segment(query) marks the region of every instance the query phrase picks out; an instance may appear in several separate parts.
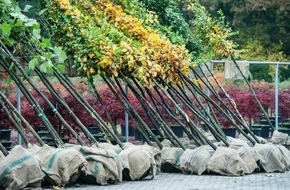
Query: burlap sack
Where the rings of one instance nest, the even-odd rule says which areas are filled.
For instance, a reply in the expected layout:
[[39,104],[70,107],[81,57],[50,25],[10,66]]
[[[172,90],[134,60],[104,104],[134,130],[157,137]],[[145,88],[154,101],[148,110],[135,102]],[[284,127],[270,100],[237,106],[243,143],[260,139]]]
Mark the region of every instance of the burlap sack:
[[290,166],[290,152],[285,146],[281,145],[277,145],[277,146],[280,150],[282,154],[284,159],[282,160],[286,166],[286,170],[289,170]]
[[246,167],[244,162],[237,151],[233,149],[225,147],[218,147],[211,158],[209,159],[207,169],[210,172],[218,173],[219,174],[229,176],[237,176],[244,175],[246,170]]
[[[197,148],[197,144],[192,140],[187,139],[183,138],[179,138],[179,140],[186,148],[191,149]],[[165,139],[160,143],[164,146],[162,147],[174,147],[170,140],[166,139]]]
[[213,152],[214,152],[212,148],[208,146],[202,146],[195,149],[186,149],[180,158],[180,167],[182,170],[184,172],[188,174],[195,174],[200,175],[205,172],[207,168],[207,164]]
[[259,169],[259,167],[257,163],[257,160],[258,162],[260,158],[258,154],[252,147],[248,146],[242,146],[237,150],[240,156],[244,162],[244,163],[246,167],[244,172],[246,173],[244,174],[250,174]]
[[154,161],[156,165],[157,171],[157,172],[161,172],[161,165],[162,159],[161,152],[158,148],[151,146],[147,145],[143,145],[141,146],[142,148],[143,149],[149,152],[150,152],[151,155],[153,155]]
[[228,136],[227,138],[227,142],[228,142],[231,148],[237,148],[237,149],[244,146],[249,146],[247,142],[244,140],[231,137]]
[[121,151],[119,155],[121,160],[122,160],[123,172],[123,179],[126,180],[142,180],[140,179],[147,177],[151,172],[152,176],[152,180],[155,177],[157,169],[155,160],[153,152],[149,150],[148,149],[147,147],[132,145]]
[[94,145],[90,147],[86,147],[79,145],[70,144],[66,144],[61,147],[66,148],[74,149],[81,153],[88,162],[82,167],[81,172],[80,178],[83,182],[87,183],[92,184],[106,185],[110,183],[116,183],[121,182],[122,178],[122,172],[121,163],[119,157],[117,153],[115,153],[122,149],[116,146],[106,143],[100,143],[101,147],[97,147]]
[[173,145],[170,140],[166,139],[164,139],[161,143],[163,147],[173,147]]
[[276,145],[268,143],[269,144],[256,144],[254,148],[259,155],[260,157],[260,164],[263,169],[268,173],[273,172],[282,172],[286,170],[287,168],[287,161],[280,148]]
[[[61,186],[61,187],[74,182],[77,180],[80,174],[80,171],[83,166],[86,162],[85,158],[82,156],[80,152],[72,148],[67,148],[65,149],[61,148],[57,148],[52,151],[49,151],[45,157],[41,162],[41,166],[46,175],[46,180],[51,184],[57,186]],[[39,152],[36,154],[39,155]]]
[[[243,134],[239,134],[238,139],[245,141],[249,146],[253,147],[254,146],[251,142],[251,141],[248,140]],[[262,137],[258,136],[255,137],[260,141],[260,144],[264,144],[268,143],[268,141]]]
[[184,151],[182,148],[174,147],[163,147],[163,148],[161,151],[162,160],[161,163],[161,170],[164,172],[179,172],[181,171],[180,164],[180,158]]
[[193,141],[195,140],[191,140],[186,138],[179,138],[179,140],[186,148],[187,149],[194,149],[198,147],[198,145]]
[[[136,146],[131,143],[129,142],[124,142],[123,145],[124,149],[128,148],[132,146]],[[146,142],[145,141],[145,143],[146,143]]]
[[82,147],[80,150],[81,153],[87,161],[87,162],[83,167],[81,170],[82,171],[80,179],[85,182],[88,183],[96,183],[102,185],[106,185],[110,183],[117,183],[122,181],[122,171],[121,162],[118,155],[115,151],[111,150],[107,150],[102,148],[92,147]]
[[230,137],[228,137],[228,141],[230,145],[229,147],[234,149],[237,150],[244,161],[245,162],[244,158],[241,156],[243,153],[244,151],[248,152],[245,154],[249,154],[249,156],[253,158],[255,162],[258,162],[260,158],[257,152],[250,146],[249,145],[246,141]]
[[290,144],[290,138],[288,134],[280,132],[276,130],[273,133],[272,137],[270,141],[274,144],[280,144],[285,146],[289,146]]
[[0,153],[0,163],[2,159],[3,160],[5,157],[3,153],[2,152],[1,150]]
[[20,146],[15,146],[11,151],[9,155],[3,159],[0,163],[0,189],[12,190],[21,189],[26,187],[39,188],[45,175],[41,170],[39,163],[32,153],[28,152],[27,150]]
[[184,144],[187,149],[194,149],[198,147],[198,145],[192,140],[188,140],[190,141],[186,144]]
[[213,136],[211,132],[205,132],[204,134],[205,136],[210,142],[214,143],[218,142],[217,141],[214,136]]
[[[107,150],[109,150],[107,149],[112,150],[118,154],[123,150],[117,145],[113,145],[108,143],[99,143],[99,148],[102,148]],[[97,147],[95,145],[92,146]]]
[[47,145],[46,144],[41,147],[37,145],[34,144],[31,148],[27,149],[30,152],[40,161],[40,164],[43,163],[43,162],[45,159],[49,154],[49,153],[54,151],[56,149],[53,147],[51,147]]
[[77,144],[66,143],[62,145],[58,148],[71,148],[79,151],[83,146],[78,144]]

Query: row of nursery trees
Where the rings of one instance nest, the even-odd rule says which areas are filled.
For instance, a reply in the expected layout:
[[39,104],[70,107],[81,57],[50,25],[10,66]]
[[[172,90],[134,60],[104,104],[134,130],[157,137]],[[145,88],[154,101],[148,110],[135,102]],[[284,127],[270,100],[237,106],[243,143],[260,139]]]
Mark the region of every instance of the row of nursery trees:
[[[250,91],[246,88],[238,87],[231,85],[226,85],[225,89],[229,95],[234,101],[240,113],[246,120],[249,125],[252,123],[259,123],[261,118],[261,112]],[[101,84],[101,86],[98,85],[98,91],[112,119],[116,125],[125,125],[124,109],[111,91],[107,86]],[[274,110],[275,94],[273,85],[255,86],[254,84],[254,89],[257,96],[263,107],[267,110],[270,115],[274,115]],[[84,112],[80,104],[76,104],[74,98],[68,94],[64,94],[63,97],[65,101],[85,126],[94,126],[94,120],[88,112]],[[281,121],[285,120],[290,117],[290,109],[288,105],[290,100],[290,96],[289,87],[279,92],[279,104],[278,111],[281,117]],[[35,117],[35,114],[32,107],[28,106],[28,101],[23,97],[21,101],[22,107],[22,116],[32,125],[37,129],[42,125],[41,119]],[[44,91],[46,97],[51,101],[53,105],[57,105],[58,112],[60,112],[63,117],[77,132],[81,132],[75,125],[74,119],[72,118],[64,107],[58,104],[56,98],[48,92]],[[36,91],[32,91],[32,94],[39,103],[41,108],[47,110],[46,115],[54,127],[58,126],[57,129],[61,128],[61,124],[49,107],[41,98]],[[137,113],[138,113],[148,126],[152,128],[150,119],[133,93],[129,91],[128,95],[128,99]],[[95,97],[90,94],[83,95],[85,99],[100,115],[103,120],[107,120],[106,112],[97,97]],[[230,128],[232,124],[223,115],[216,110],[214,111],[223,129]],[[175,126],[176,122],[170,117],[164,109],[162,109],[161,105],[157,105],[163,116],[170,125]],[[6,126],[10,124],[5,112],[0,112],[0,126]],[[194,117],[188,109],[181,104],[179,104],[188,115],[193,118]],[[15,96],[9,96],[9,101],[16,105],[17,101]],[[221,90],[219,94],[223,101],[227,102],[226,105],[228,105],[227,99]],[[129,129],[137,129],[133,122],[133,121],[129,120]],[[169,99],[165,97],[165,102],[169,107],[174,108],[174,105],[167,100]],[[84,87],[77,84],[73,80],[73,84],[82,92]],[[172,109],[177,113],[177,117],[181,117],[179,113],[176,109]],[[71,136],[65,130],[64,135]],[[58,93],[61,93],[61,89],[57,89]],[[156,97],[158,97],[156,93],[152,93]],[[211,95],[212,100],[216,98]],[[8,91],[7,87],[3,89]],[[85,89],[86,93],[88,90],[86,87]],[[161,101],[159,97],[157,101]],[[15,91],[14,87],[12,90]],[[193,101],[195,100],[191,97]]]
[[[79,105],[83,112],[87,112],[105,136],[107,141],[114,140],[123,148],[122,143],[114,122],[100,93],[95,80],[96,75],[100,76],[110,90],[116,100],[128,114],[131,121],[142,135],[148,144],[152,145],[149,136],[162,148],[160,140],[154,135],[149,126],[157,126],[157,130],[162,130],[161,137],[169,139],[174,145],[185,149],[184,145],[174,134],[169,126],[172,121],[181,126],[188,137],[198,145],[208,144],[216,150],[215,144],[208,140],[199,127],[202,122],[216,139],[228,145],[225,135],[221,129],[221,124],[214,113],[214,109],[224,116],[230,124],[254,144],[260,142],[249,128],[248,124],[238,111],[234,103],[218,82],[209,68],[205,69],[210,73],[229,103],[228,105],[204,75],[203,70],[197,71],[200,66],[197,61],[203,59],[209,54],[220,56],[234,56],[234,43],[226,39],[231,33],[230,29],[224,26],[222,21],[212,19],[197,0],[175,1],[169,1],[171,9],[165,10],[157,14],[154,9],[158,5],[162,11],[162,1],[158,1],[96,0],[62,0],[42,1],[43,8],[39,13],[42,26],[34,19],[28,17],[22,12],[29,12],[30,5],[21,10],[15,1],[6,0],[0,2],[1,19],[0,64],[9,75],[9,79],[13,80],[17,85],[33,110],[35,115],[50,132],[57,146],[64,144],[52,123],[56,119],[81,145],[85,144],[77,131],[82,131],[91,143],[98,145],[97,141],[77,115],[77,110],[73,110],[65,98],[58,93],[47,76],[52,75],[57,78],[73,99],[73,103]],[[45,144],[35,131],[35,127],[24,118],[1,90],[0,95],[1,107],[12,124],[18,130],[27,146],[31,146],[23,126],[33,134],[41,145]],[[69,78],[64,73],[69,56],[73,60],[80,76],[84,77],[106,115],[106,118],[102,118],[99,111],[77,90]],[[124,82],[140,105],[150,122],[145,121],[144,117],[139,114],[129,100],[123,88]],[[31,73],[37,75],[48,91],[49,95],[37,86],[30,78]],[[66,110],[66,114],[74,121],[73,127],[59,110],[60,106]],[[251,85],[248,83],[254,98],[265,115],[265,111],[257,98]],[[207,96],[201,86],[207,86],[214,98]],[[52,112],[55,118],[51,120],[46,115]],[[37,96],[31,92],[30,88],[34,89]],[[29,83],[30,87],[25,86],[24,81]],[[47,107],[40,106],[43,101]],[[53,97],[57,103],[51,102]],[[192,77],[188,77],[190,71]]]

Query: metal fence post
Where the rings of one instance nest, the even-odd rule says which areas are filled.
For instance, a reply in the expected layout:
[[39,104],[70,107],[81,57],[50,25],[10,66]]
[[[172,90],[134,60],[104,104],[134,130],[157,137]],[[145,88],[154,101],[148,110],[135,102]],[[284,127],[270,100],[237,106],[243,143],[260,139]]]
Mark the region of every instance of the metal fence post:
[[[129,120],[127,111],[125,111],[125,132],[126,142],[130,141],[129,140],[129,123],[128,119]],[[126,82],[125,84],[125,93],[128,98],[128,86]],[[126,102],[125,107],[126,105],[126,110],[128,110],[128,106]]]
[[278,90],[279,80],[278,74],[279,70],[279,63],[276,63],[275,70],[275,129],[278,130],[278,92],[279,88]]
[[[17,94],[17,109],[20,114],[21,114],[21,92],[18,86],[16,90]],[[20,134],[19,133],[18,131],[18,145],[21,145],[22,143],[22,138]]]

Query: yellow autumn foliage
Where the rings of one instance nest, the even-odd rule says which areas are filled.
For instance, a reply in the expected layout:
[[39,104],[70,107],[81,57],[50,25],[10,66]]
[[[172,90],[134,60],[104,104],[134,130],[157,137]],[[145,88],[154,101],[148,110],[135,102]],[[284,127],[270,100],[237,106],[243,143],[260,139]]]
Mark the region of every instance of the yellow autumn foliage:
[[[180,70],[186,74],[189,72],[190,56],[184,46],[176,45],[172,44],[165,36],[160,36],[157,31],[147,27],[143,27],[142,20],[127,14],[123,11],[121,7],[108,0],[53,0],[54,6],[50,7],[51,11],[57,12],[67,18],[72,18],[69,22],[64,19],[60,22],[55,22],[66,36],[72,39],[76,37],[82,39],[83,45],[75,44],[71,45],[71,51],[79,57],[77,59],[81,65],[83,75],[89,77],[102,71],[108,75],[118,77],[120,72],[132,75],[128,77],[135,77],[145,85],[151,85],[151,77],[155,77],[159,76],[166,80],[173,82],[178,82],[179,78],[176,69]],[[64,29],[59,27],[64,25]]]

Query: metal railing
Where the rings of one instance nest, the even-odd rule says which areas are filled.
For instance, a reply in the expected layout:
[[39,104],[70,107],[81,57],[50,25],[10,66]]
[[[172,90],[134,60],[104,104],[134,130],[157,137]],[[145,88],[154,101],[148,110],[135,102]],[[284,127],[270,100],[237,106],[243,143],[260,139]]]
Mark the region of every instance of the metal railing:
[[[250,64],[267,65],[275,65],[275,129],[278,130],[278,117],[279,113],[278,112],[278,104],[279,106],[278,97],[279,88],[278,90],[279,80],[279,65],[290,65],[290,62],[282,62],[264,61],[246,61]],[[227,61],[223,60],[211,60],[210,62],[214,64],[223,64]]]

